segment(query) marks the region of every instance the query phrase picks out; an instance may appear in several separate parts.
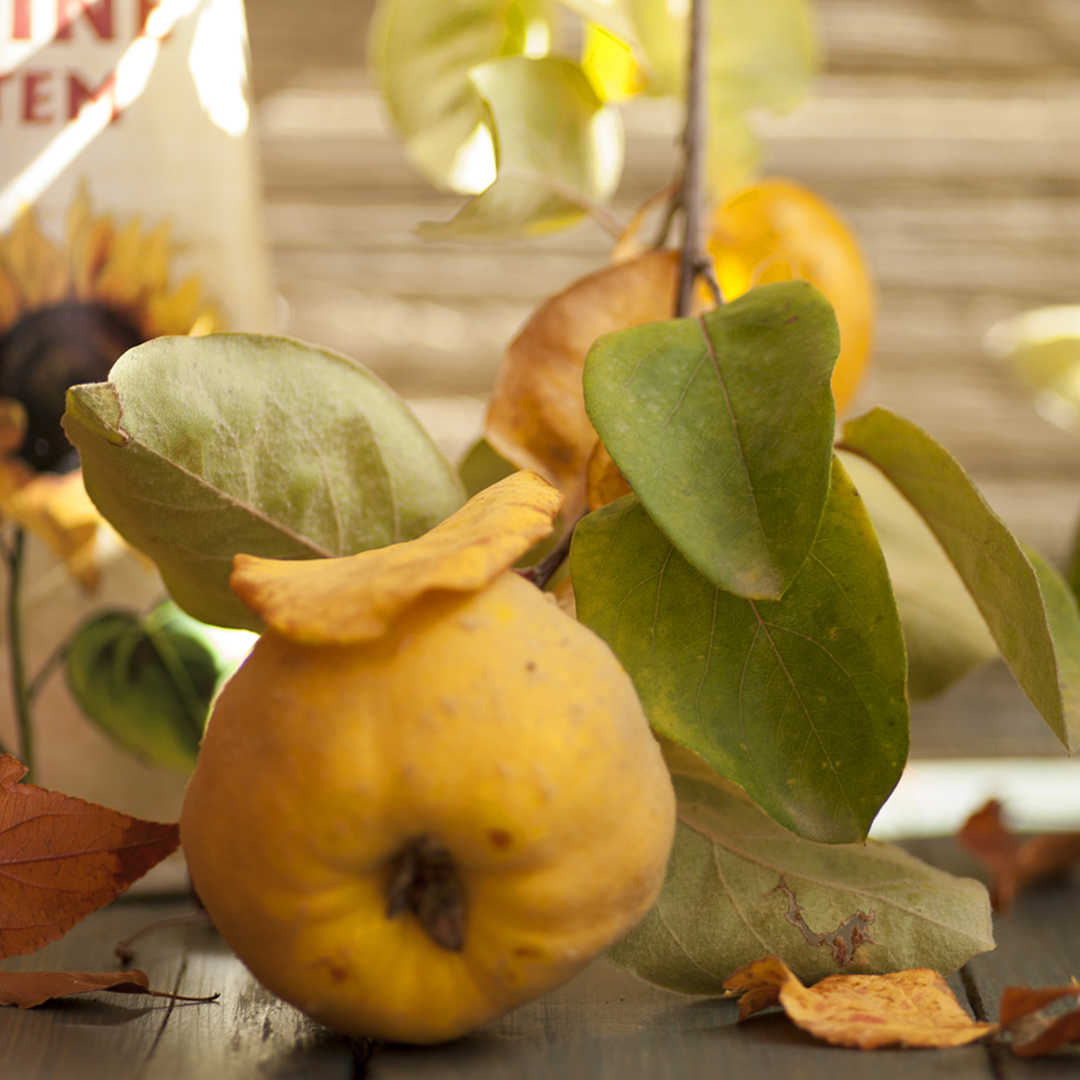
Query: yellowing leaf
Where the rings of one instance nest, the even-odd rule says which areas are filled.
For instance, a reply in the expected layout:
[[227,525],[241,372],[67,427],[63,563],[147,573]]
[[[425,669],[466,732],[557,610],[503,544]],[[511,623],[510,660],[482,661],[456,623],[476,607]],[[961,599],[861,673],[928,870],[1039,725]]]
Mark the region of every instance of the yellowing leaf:
[[495,162],[488,113],[468,74],[474,67],[497,58],[526,52],[534,57],[545,51],[549,33],[546,5],[536,0],[397,0],[379,0],[370,32],[369,62],[393,122],[413,164],[435,184],[462,193],[479,193],[493,181]]
[[234,592],[276,632],[303,644],[348,644],[375,639],[386,631],[396,616],[421,596],[433,590],[474,591],[487,585],[549,531],[562,502],[560,493],[534,473],[518,472],[473,496],[460,510],[418,539],[341,558],[291,561],[236,555],[231,581]]
[[808,989],[776,956],[768,956],[743,967],[725,982],[725,989],[740,996],[739,1009],[740,1020],[777,1003],[800,1028],[831,1044],[870,1049],[891,1046],[944,1048],[965,1045],[996,1031],[996,1024],[974,1022],[962,1008],[940,974],[928,969],[913,969],[881,975],[831,975]]
[[671,317],[675,306],[679,261],[675,252],[659,251],[591,273],[541,304],[509,347],[497,377],[486,419],[486,436],[494,448],[511,462],[536,471],[560,488],[568,500],[567,512],[584,505],[584,469],[597,437],[585,411],[581,379],[586,355],[595,340],[605,333]]
[[804,186],[782,179],[767,179],[743,189],[725,202],[714,214],[708,244],[723,297],[729,301],[760,284],[797,279],[808,281],[822,291],[835,310],[842,346],[832,376],[832,390],[838,413],[849,403],[862,377],[872,342],[875,302],[873,283],[852,231],[826,202]]
[[601,99],[610,102],[621,102],[644,90],[646,79],[636,60],[631,46],[600,25],[590,22],[586,27],[582,59],[582,67]]
[[632,490],[619,469],[602,443],[598,441],[595,445],[587,463],[586,472],[586,496],[588,508],[593,511],[607,505],[627,494]]
[[623,134],[619,112],[606,106],[580,67],[565,58],[510,56],[479,65],[469,71],[469,82],[488,110],[498,163],[494,182],[467,203],[450,222],[421,224],[418,233],[429,238],[493,239],[535,235],[567,227],[582,219],[591,205],[606,200],[616,188],[622,169]]

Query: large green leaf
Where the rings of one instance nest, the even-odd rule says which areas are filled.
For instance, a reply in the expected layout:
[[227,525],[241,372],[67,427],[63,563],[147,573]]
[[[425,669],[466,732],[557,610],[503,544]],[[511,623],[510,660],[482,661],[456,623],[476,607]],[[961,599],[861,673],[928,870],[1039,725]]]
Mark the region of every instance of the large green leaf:
[[997,656],[997,648],[984,620],[945,553],[916,511],[872,465],[851,453],[838,454],[864,502],[884,554],[901,619],[908,656],[908,692],[911,699],[925,698],[937,693],[975,667]]
[[998,516],[991,509],[954,458],[932,438],[910,422],[879,408],[845,424],[841,446],[873,462],[920,514],[956,568],[1015,677],[1046,721],[1070,752],[1080,746],[1080,618],[1067,585],[1053,569],[1036,556],[1027,555]]
[[239,334],[160,338],[131,349],[114,364],[108,382],[71,387],[64,422],[65,432],[80,452],[86,489],[102,513],[131,544],[155,560],[175,601],[203,622],[254,629],[253,616],[227,587],[233,555],[240,552],[287,559],[342,555],[415,537],[455,511],[465,497],[454,471],[395,394],[358,362],[292,340]]
[[583,374],[586,411],[608,451],[652,517],[688,561],[716,585],[746,597],[781,597],[812,545],[828,491],[835,416],[829,378],[840,346],[836,318],[827,300],[807,282],[795,281],[763,286],[703,316],[644,325],[601,337],[589,352]]
[[615,190],[622,169],[623,135],[619,113],[603,104],[579,65],[563,58],[510,57],[474,67],[468,77],[490,111],[495,138],[498,171],[493,185],[467,203],[449,223],[425,223],[418,232],[429,238],[492,239],[552,231],[579,221],[591,205],[607,199]]
[[804,836],[828,842],[860,841],[898,779],[906,757],[908,733],[903,641],[884,562],[858,495],[837,462],[830,497],[815,545],[782,601],[749,601],[712,586],[680,556],[631,495],[581,520],[570,552],[578,618],[606,640],[631,676],[652,726],[661,734],[694,751],[721,774],[741,786],[775,819]]
[[413,163],[437,185],[470,194],[483,190],[494,176],[494,151],[487,110],[468,76],[473,67],[502,56],[535,52],[549,37],[547,5],[541,0],[422,0],[378,0],[369,37],[370,63],[394,124]]
[[824,845],[801,839],[782,829],[741,796],[701,780],[675,776],[679,823],[662,895],[643,921],[612,950],[611,957],[646,979],[686,993],[719,993],[724,979],[745,964],[769,953],[780,957],[807,983],[835,973],[883,972],[924,966],[944,972],[955,970],[974,955],[993,948],[990,906],[985,888],[976,881],[952,877],[885,843]]
[[222,660],[198,624],[168,602],[144,617],[127,611],[101,611],[79,626],[66,649],[65,670],[69,688],[85,715],[119,744],[147,763],[183,772],[193,769],[211,701],[218,686],[235,665]]

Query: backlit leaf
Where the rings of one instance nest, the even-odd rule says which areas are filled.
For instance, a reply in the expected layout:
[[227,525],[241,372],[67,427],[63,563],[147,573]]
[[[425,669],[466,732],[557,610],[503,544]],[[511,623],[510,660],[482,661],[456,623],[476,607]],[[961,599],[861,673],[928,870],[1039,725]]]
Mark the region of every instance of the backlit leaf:
[[424,532],[461,505],[463,494],[455,472],[398,397],[362,365],[343,356],[286,339],[237,334],[160,338],[132,349],[115,363],[107,382],[70,388],[64,429],[80,452],[86,489],[102,513],[128,541],[155,561],[174,600],[194,617],[208,623],[258,629],[258,623],[227,587],[233,554],[240,552],[290,559],[338,556],[407,539]]
[[829,976],[808,989],[776,956],[766,956],[737,971],[725,984],[729,991],[740,994],[740,1020],[778,1002],[796,1026],[833,1045],[872,1049],[890,1046],[921,1048],[941,1048],[961,1046],[985,1037],[998,1029],[996,1024],[973,1021],[938,972],[922,968],[881,974]]
[[272,560],[238,554],[231,582],[235,592],[277,632],[305,644],[347,644],[374,639],[385,632],[395,617],[422,595],[433,590],[473,591],[484,587],[550,531],[562,500],[558,491],[534,473],[518,472],[473,496],[459,511],[418,539],[343,558],[308,561]]
[[883,559],[856,492],[837,464],[827,507],[812,551],[782,601],[750,601],[712,586],[677,553],[632,495],[584,518],[575,533],[570,562],[579,619],[606,640],[634,681],[649,721],[657,732],[695,752],[722,775],[740,785],[774,818],[802,835],[829,842],[861,840],[898,779],[908,751],[903,642]]
[[586,27],[582,58],[582,68],[601,99],[607,102],[621,102],[640,92],[645,87],[645,78],[636,60],[632,47],[600,25],[590,22]]
[[885,475],[920,514],[959,573],[1012,672],[1046,722],[1071,752],[1080,746],[1080,617],[1074,597],[1060,575],[1035,553],[1023,551],[1004,523],[991,509],[953,457],[917,426],[879,407],[845,425],[841,446],[868,459]]
[[911,699],[922,699],[937,693],[975,667],[997,656],[997,649],[984,620],[942,548],[914,509],[872,465],[851,453],[838,453],[865,505],[884,554],[903,629],[908,658],[908,692]]
[[473,67],[499,57],[523,54],[542,55],[550,34],[547,5],[540,0],[479,0],[381,0],[376,6],[370,34],[369,60],[389,113],[413,163],[436,185],[469,194],[481,192],[495,177],[495,153],[488,111],[468,76]]
[[488,440],[501,455],[520,466],[538,472],[561,489],[568,500],[567,514],[584,506],[584,468],[598,437],[586,413],[582,387],[582,374],[588,349],[599,336],[615,330],[669,318],[674,311],[678,277],[678,254],[660,250],[593,272],[549,299],[534,312],[509,347],[498,372],[488,408],[485,431]]
[[716,585],[744,596],[775,598],[783,594],[812,545],[828,491],[834,418],[829,379],[839,346],[835,316],[825,297],[804,281],[763,286],[702,316],[650,324],[604,337],[590,349],[583,375],[587,412],[608,451],[650,515],[690,563]]
[[194,765],[209,709],[216,688],[233,666],[221,659],[194,622],[172,604],[164,604],[146,616],[124,611],[102,611],[93,615],[77,629],[66,648],[65,669],[68,685],[84,714],[115,741],[147,763],[187,773]]
[[591,205],[606,200],[615,190],[622,170],[623,134],[619,113],[604,105],[579,65],[562,58],[508,57],[471,68],[468,79],[489,110],[495,141],[497,172],[492,184],[468,202],[449,223],[426,223],[417,231],[428,238],[496,239],[540,234],[569,226],[582,219]]
[[0,931],[0,957],[29,953],[62,936],[81,919],[106,904],[179,846],[178,826],[143,821],[74,797],[18,782],[27,770],[9,755],[0,756],[0,867],[0,909],[5,913]]
[[872,840],[864,844],[826,845],[801,839],[770,820],[741,794],[706,781],[675,775],[679,826],[662,894],[644,921],[613,949],[613,959],[650,981],[687,993],[718,993],[735,970],[765,955],[775,955],[807,982],[840,972],[861,973],[925,966],[944,973],[957,969],[973,955],[993,948],[990,909],[985,889],[974,880],[957,878],[919,861],[898,848]]

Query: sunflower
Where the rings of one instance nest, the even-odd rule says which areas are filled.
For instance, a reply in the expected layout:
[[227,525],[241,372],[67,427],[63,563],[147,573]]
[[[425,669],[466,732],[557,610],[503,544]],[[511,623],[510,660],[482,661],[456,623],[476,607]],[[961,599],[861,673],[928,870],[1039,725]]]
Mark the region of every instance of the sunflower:
[[170,290],[169,274],[172,246],[167,222],[145,232],[139,218],[118,226],[107,216],[94,217],[87,189],[82,186],[68,209],[64,247],[57,247],[40,228],[33,209],[23,209],[7,234],[0,236],[0,513],[41,536],[66,563],[72,575],[89,588],[97,582],[98,568],[92,554],[100,518],[84,491],[75,453],[60,428],[67,389],[72,384],[104,381],[115,359],[134,345],[160,335],[209,333],[220,327],[215,311],[204,303],[198,278],[190,278]]

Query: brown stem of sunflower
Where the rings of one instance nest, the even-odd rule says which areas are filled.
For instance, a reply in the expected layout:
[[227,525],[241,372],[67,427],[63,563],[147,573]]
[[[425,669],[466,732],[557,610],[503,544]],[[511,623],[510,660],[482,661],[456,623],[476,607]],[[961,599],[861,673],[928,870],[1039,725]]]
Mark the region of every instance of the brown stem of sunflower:
[[689,24],[689,61],[687,77],[686,122],[683,138],[684,161],[680,202],[684,213],[684,234],[681,252],[678,295],[676,317],[686,317],[692,313],[694,288],[699,277],[705,278],[718,304],[721,298],[705,243],[706,209],[706,194],[705,190],[708,122],[708,85],[707,60],[709,28],[708,23],[708,0],[692,0]]
[[25,541],[25,530],[20,526],[16,526],[7,556],[8,567],[7,642],[9,657],[12,701],[16,721],[19,759],[27,770],[26,779],[29,783],[33,779],[34,750],[31,699],[25,673],[25,661],[21,614],[21,602]]

